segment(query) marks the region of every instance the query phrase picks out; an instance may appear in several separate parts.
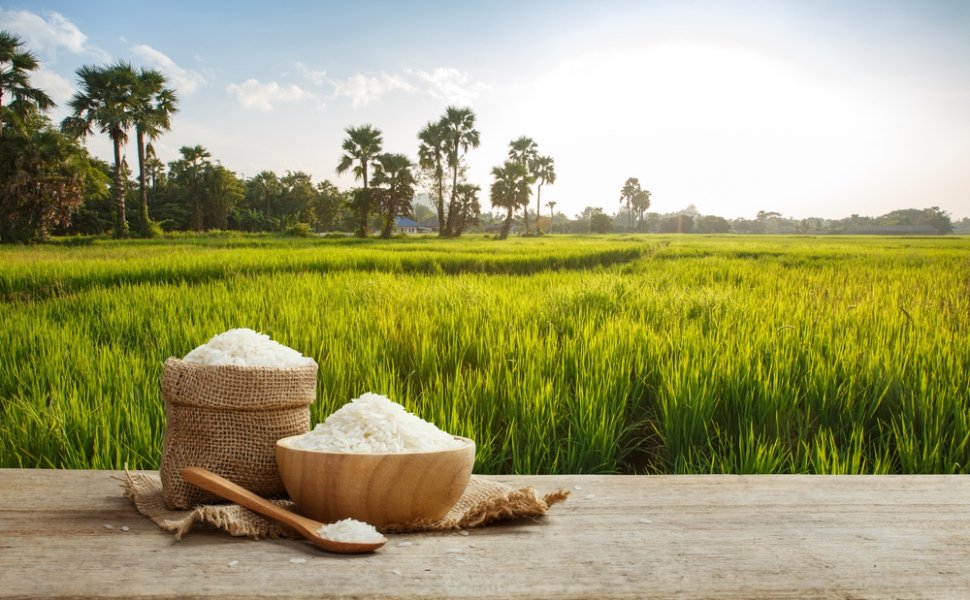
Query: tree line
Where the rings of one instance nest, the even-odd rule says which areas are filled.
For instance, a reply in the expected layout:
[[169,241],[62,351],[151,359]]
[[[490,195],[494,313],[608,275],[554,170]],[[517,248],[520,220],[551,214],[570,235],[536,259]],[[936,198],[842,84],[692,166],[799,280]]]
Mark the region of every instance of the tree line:
[[54,228],[69,224],[85,198],[97,198],[107,192],[106,176],[75,138],[62,132],[44,114],[54,106],[53,100],[43,91],[30,84],[30,73],[38,68],[39,64],[34,54],[23,48],[21,38],[0,30],[0,242],[25,242],[46,238]]
[[[503,164],[492,167],[488,198],[494,213],[481,211],[481,188],[467,180],[467,155],[481,144],[475,113],[470,108],[452,106],[417,132],[416,161],[403,152],[385,152],[382,131],[370,124],[346,127],[336,174],[351,173],[361,186],[342,191],[328,179],[318,183],[302,170],[279,175],[267,169],[247,179],[226,168],[202,145],[180,147],[178,158],[165,164],[156,156],[154,142],[170,129],[180,101],[162,73],[120,62],[98,66],[83,66],[77,70],[78,90],[69,101],[70,115],[57,126],[45,115],[55,103],[29,80],[40,64],[18,36],[0,30],[0,242],[40,242],[52,234],[98,234],[156,236],[168,230],[233,230],[311,235],[315,232],[352,232],[363,237],[376,230],[384,238],[392,236],[398,217],[418,217],[441,237],[458,237],[467,231],[488,231],[505,240],[513,231],[528,236],[552,232],[759,233],[949,233],[963,229],[938,208],[897,211],[875,218],[854,216],[840,221],[786,219],[776,212],[762,211],[752,220],[701,215],[692,207],[666,215],[648,212],[652,194],[634,177],[627,178],[619,192],[620,209],[612,215],[590,206],[572,219],[555,211],[556,201],[542,202],[543,187],[556,183],[555,160],[540,153],[534,139],[523,135],[511,141]],[[114,156],[111,164],[90,156],[81,142],[94,133],[109,136]],[[136,148],[137,173],[134,178],[123,150],[133,134]],[[418,189],[430,196],[431,211],[413,202]]]
[[[480,197],[481,187],[467,181],[466,153],[480,145],[480,133],[475,127],[476,114],[469,107],[449,106],[438,120],[429,122],[418,132],[418,160],[415,164],[404,154],[384,153],[381,131],[369,124],[347,128],[342,148],[344,152],[337,167],[338,174],[350,171],[363,186],[353,192],[352,206],[358,216],[356,235],[367,236],[372,210],[380,215],[382,237],[390,237],[395,217],[412,215],[416,185],[426,189],[432,196],[436,218],[433,224],[440,237],[458,237],[471,228],[482,225]],[[554,158],[538,154],[538,146],[532,138],[522,136],[510,142],[507,161],[493,168],[489,197],[492,207],[504,210],[506,214],[498,237],[503,240],[509,235],[514,216],[521,210],[525,236],[543,234],[537,220],[534,232],[530,225],[528,209],[532,194],[532,185],[536,186],[536,216],[541,209],[541,186],[555,183]]]
[[[456,237],[481,223],[480,187],[467,181],[466,153],[480,145],[480,133],[475,127],[476,116],[470,108],[450,106],[438,120],[430,122],[418,132],[417,162],[402,153],[384,152],[381,131],[369,124],[347,128],[336,173],[351,172],[362,186],[341,192],[328,180],[315,184],[307,173],[297,171],[280,176],[266,170],[247,180],[220,165],[203,146],[182,146],[179,158],[165,165],[158,158],[152,143],[170,129],[180,101],[162,73],[122,61],[101,66],[83,66],[77,70],[78,90],[69,102],[70,115],[56,128],[44,114],[55,105],[47,94],[30,84],[30,75],[40,64],[18,36],[0,31],[0,99],[5,93],[14,100],[6,107],[0,101],[3,159],[0,163],[0,216],[4,217],[0,241],[37,241],[53,233],[112,233],[115,237],[159,235],[163,230],[239,229],[249,231],[325,231],[349,225],[359,237],[378,229],[382,238],[392,235],[397,218],[411,214],[414,195],[419,186],[432,194],[437,220],[432,224],[440,237]],[[539,155],[535,141],[524,136],[510,142],[507,162],[494,168],[489,197],[493,207],[507,212],[500,237],[507,237],[517,210],[522,212],[525,234],[542,234],[538,219],[533,233],[527,207],[536,184],[536,213],[540,212],[542,186],[556,182],[553,158]],[[112,165],[90,156],[80,142],[96,133],[109,136],[113,151]],[[124,148],[133,134],[137,151],[137,179],[133,186]]]
[[785,217],[778,212],[761,210],[752,218],[727,219],[720,216],[702,214],[691,204],[685,209],[669,213],[643,212],[622,208],[614,214],[607,214],[600,208],[588,208],[578,215],[575,221],[556,219],[553,231],[567,233],[595,232],[600,233],[618,232],[625,233],[741,234],[860,235],[921,235],[970,234],[970,217],[954,222],[949,213],[935,206],[922,209],[913,208],[894,210],[876,217],[855,215],[840,219],[802,218]]

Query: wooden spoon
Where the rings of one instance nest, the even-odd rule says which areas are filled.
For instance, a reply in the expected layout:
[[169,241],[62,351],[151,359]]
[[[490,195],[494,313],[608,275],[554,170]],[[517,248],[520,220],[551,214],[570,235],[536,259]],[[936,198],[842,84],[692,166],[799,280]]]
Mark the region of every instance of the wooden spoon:
[[386,543],[387,539],[382,536],[380,541],[372,542],[351,542],[337,541],[321,536],[318,532],[324,524],[282,508],[214,473],[203,468],[189,466],[180,471],[184,480],[221,497],[230,500],[265,516],[281,522],[291,527],[319,548],[330,552],[344,554],[360,554],[374,551]]

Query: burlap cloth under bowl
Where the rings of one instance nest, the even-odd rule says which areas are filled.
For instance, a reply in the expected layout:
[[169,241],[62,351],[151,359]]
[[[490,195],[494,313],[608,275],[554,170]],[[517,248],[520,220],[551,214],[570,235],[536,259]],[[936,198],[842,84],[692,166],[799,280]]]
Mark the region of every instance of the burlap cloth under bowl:
[[[193,529],[211,525],[235,536],[247,536],[253,538],[296,538],[301,537],[292,529],[235,504],[218,504],[200,505],[188,510],[170,510],[163,501],[161,480],[156,472],[125,473],[123,482],[126,496],[132,499],[138,511],[152,520],[164,530],[174,533],[177,540]],[[532,488],[515,489],[501,483],[472,475],[464,493],[448,514],[441,521],[411,526],[403,530],[387,530],[383,533],[395,533],[421,531],[440,531],[484,526],[496,522],[544,515],[551,506],[566,499],[570,492],[559,490],[541,496]],[[296,510],[293,502],[287,499],[271,501],[290,510]]]

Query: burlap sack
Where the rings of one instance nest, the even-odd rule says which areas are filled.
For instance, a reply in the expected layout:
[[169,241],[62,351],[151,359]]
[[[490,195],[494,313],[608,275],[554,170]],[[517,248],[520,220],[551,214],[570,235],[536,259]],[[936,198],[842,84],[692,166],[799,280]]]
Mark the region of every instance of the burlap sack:
[[166,412],[166,423],[160,472],[164,503],[170,509],[188,509],[205,502],[216,501],[217,497],[185,482],[180,473],[185,466],[202,466],[264,497],[286,495],[278,474],[274,446],[278,439],[307,432],[310,424],[309,407],[315,399],[317,364],[294,368],[250,367],[197,365],[171,357],[164,364],[162,390]]
[[[247,536],[255,539],[266,538],[300,538],[299,534],[281,523],[268,519],[237,504],[213,504],[196,506],[189,510],[168,510],[162,499],[161,483],[157,474],[152,472],[126,473],[123,482],[126,496],[132,499],[137,510],[165,530],[175,534],[176,540],[195,528],[216,527],[236,536]],[[533,518],[543,516],[550,507],[566,499],[570,493],[565,490],[557,490],[540,496],[533,488],[514,489],[498,481],[473,475],[461,498],[445,517],[438,521],[411,525],[405,528],[389,528],[383,533],[397,533],[423,531],[442,531],[481,527],[500,522],[524,518]],[[277,499],[274,503],[289,510],[297,510],[290,499]]]

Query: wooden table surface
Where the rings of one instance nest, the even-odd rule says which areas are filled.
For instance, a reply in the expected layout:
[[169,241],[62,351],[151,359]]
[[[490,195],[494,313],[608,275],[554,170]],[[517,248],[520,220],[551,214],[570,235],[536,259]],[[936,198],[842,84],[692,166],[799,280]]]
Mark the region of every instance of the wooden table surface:
[[180,542],[137,513],[122,493],[119,472],[0,469],[0,598],[257,598],[673,598],[970,598],[970,478],[963,476],[828,477],[808,476],[508,476],[495,478],[518,487],[533,486],[541,493],[564,487],[571,490],[570,498],[541,519],[455,533],[392,535],[388,544],[374,555],[332,556],[299,541],[251,541],[215,531],[191,532]]

